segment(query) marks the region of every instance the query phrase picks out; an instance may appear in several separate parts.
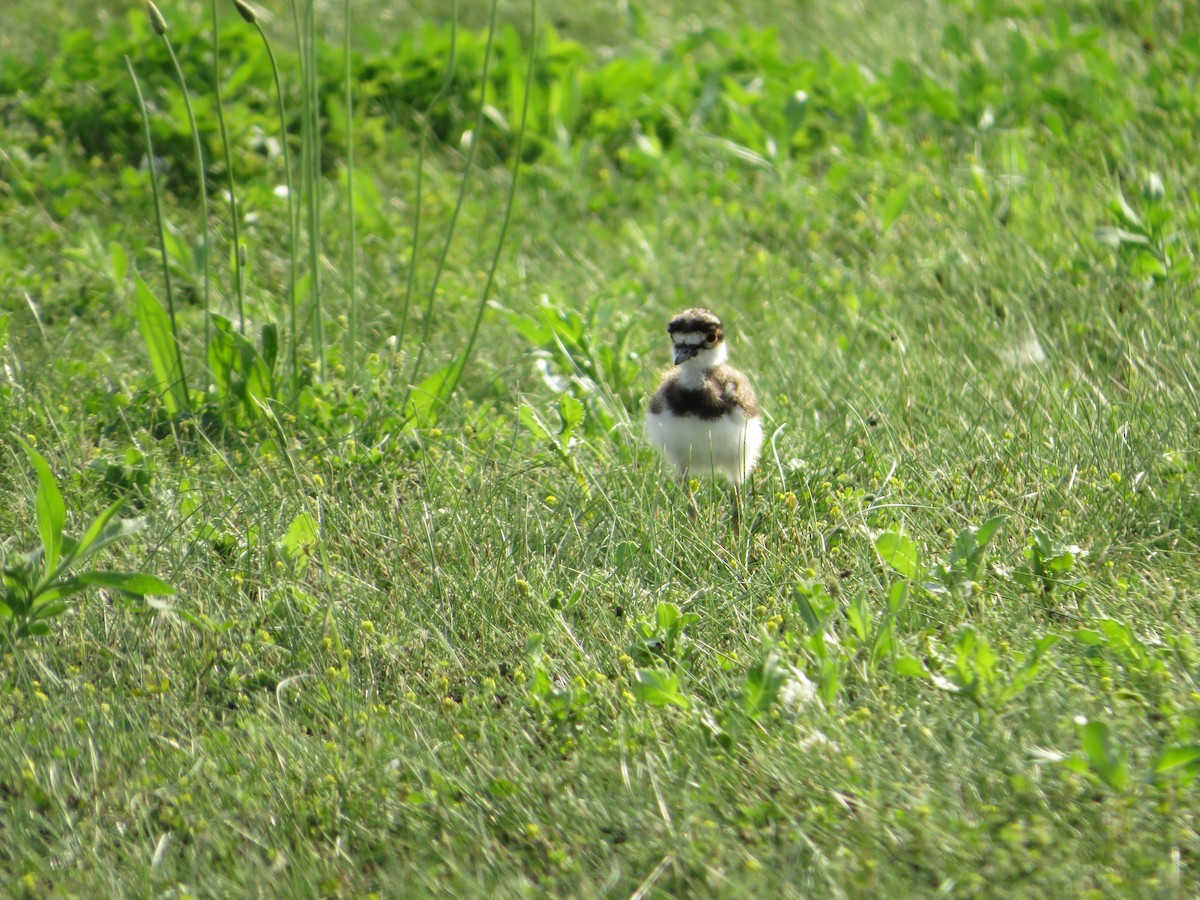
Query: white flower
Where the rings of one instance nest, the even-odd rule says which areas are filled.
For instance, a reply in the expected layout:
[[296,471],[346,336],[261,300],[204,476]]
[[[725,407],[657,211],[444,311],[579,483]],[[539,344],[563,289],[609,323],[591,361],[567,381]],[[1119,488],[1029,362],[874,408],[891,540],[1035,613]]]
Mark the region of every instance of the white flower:
[[800,669],[792,668],[789,679],[781,686],[779,694],[779,701],[786,709],[794,713],[799,711],[813,701],[817,695],[817,687]]
[[799,749],[806,750],[823,747],[834,747],[833,743],[821,730],[813,729],[799,743]]

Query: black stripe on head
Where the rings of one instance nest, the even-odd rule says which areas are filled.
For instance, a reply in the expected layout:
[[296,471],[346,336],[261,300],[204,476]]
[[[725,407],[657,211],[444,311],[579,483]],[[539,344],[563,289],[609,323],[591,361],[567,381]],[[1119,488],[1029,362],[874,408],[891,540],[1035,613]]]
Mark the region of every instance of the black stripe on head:
[[714,342],[723,339],[723,327],[719,318],[709,310],[701,308],[695,308],[686,310],[672,318],[668,325],[668,332],[672,335],[679,333],[702,333],[715,335]]

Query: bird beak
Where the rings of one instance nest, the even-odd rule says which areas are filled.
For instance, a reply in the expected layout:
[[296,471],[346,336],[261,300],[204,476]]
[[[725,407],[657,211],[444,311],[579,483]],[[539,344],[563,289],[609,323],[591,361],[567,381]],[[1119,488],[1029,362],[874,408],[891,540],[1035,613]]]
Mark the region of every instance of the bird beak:
[[678,365],[695,356],[700,349],[700,345],[679,344],[675,346],[675,354],[674,356],[675,364]]

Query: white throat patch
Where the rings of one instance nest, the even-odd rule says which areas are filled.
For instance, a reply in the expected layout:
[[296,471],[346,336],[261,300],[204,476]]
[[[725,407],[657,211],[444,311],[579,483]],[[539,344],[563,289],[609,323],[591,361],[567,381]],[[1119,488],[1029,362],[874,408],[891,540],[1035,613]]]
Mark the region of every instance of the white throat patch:
[[728,358],[728,348],[724,341],[714,347],[700,350],[692,357],[679,365],[680,375],[680,382],[686,387],[695,389],[703,385],[706,372],[726,362]]

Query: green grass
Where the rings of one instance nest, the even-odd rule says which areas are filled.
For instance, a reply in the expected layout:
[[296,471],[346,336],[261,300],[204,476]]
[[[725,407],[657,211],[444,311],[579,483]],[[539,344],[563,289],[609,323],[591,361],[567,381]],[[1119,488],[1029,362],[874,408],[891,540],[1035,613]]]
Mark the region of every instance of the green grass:
[[[235,413],[206,393],[195,152],[171,63],[139,11],[127,21],[68,4],[55,21],[89,27],[56,57],[33,4],[18,4],[0,48],[0,327],[1,549],[8,558],[38,546],[37,476],[17,438],[35,445],[55,473],[76,533],[121,496],[148,527],[96,561],[115,570],[155,573],[177,594],[143,601],[96,589],[51,622],[50,633],[0,648],[0,892],[17,896],[710,895],[1192,896],[1200,883],[1196,777],[1200,772],[1200,427],[1197,270],[1200,19],[1189,3],[901,4],[865,21],[809,3],[771,23],[773,4],[636,3],[632,20],[605,3],[546,11],[514,206],[473,357],[449,401],[406,408],[419,334],[430,334],[418,382],[459,358],[483,295],[511,181],[527,58],[528,6],[505,0],[478,155],[430,314],[425,311],[464,169],[463,129],[473,127],[487,17],[464,9],[458,73],[432,116],[408,336],[395,348],[409,272],[421,113],[442,81],[450,36],[441,3],[354,8],[355,241],[347,223],[341,3],[317,6],[324,135],[320,216],[325,366],[300,342],[303,390]],[[726,319],[734,361],[755,377],[771,433],[738,536],[729,529],[727,487],[704,485],[698,523],[639,436],[644,402],[667,358],[665,319],[698,303]],[[273,322],[287,336],[290,234],[273,78],[258,34],[222,5],[223,97],[247,251],[247,337]],[[167,246],[195,416],[166,414],[135,319],[132,271],[165,296],[127,52],[146,91],[172,239]],[[225,183],[211,89],[207,5],[163,5],[205,141],[209,185]],[[237,306],[226,200],[211,194],[213,308],[233,320]],[[264,24],[279,56],[298,161],[301,105],[288,16]],[[347,359],[348,247],[357,247],[358,360]],[[972,562],[968,532],[999,515],[1003,523]],[[805,703],[796,670],[816,686]]]

